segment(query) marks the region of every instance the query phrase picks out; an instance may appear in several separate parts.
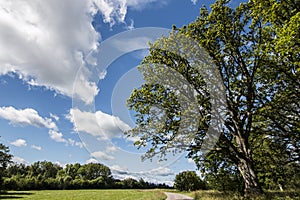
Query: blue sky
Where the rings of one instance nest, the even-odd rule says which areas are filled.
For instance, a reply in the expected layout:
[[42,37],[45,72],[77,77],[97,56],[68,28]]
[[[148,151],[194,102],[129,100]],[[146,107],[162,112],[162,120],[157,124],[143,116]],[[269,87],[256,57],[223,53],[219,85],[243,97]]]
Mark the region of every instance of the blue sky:
[[[71,0],[22,1],[16,0],[12,1],[0,0],[0,128],[1,142],[8,146],[16,162],[30,163],[40,160],[49,160],[63,165],[67,163],[77,163],[100,162],[110,166],[116,178],[134,177],[156,182],[172,182],[174,175],[183,170],[196,170],[195,165],[182,155],[170,156],[168,162],[160,163],[147,161],[143,163],[139,160],[141,153],[132,146],[132,140],[123,138],[121,132],[134,125],[130,114],[125,107],[125,100],[133,88],[139,86],[143,81],[140,75],[135,68],[147,52],[138,46],[135,51],[123,53],[120,57],[114,59],[109,66],[99,67],[104,63],[101,59],[101,52],[109,52],[102,44],[117,35],[121,35],[125,31],[148,27],[154,27],[170,29],[173,24],[179,27],[192,21],[198,16],[200,7],[204,4],[208,7],[214,0],[191,1],[187,0]],[[128,43],[118,43],[118,47],[133,49],[132,45],[139,45],[140,40]],[[232,0],[231,5],[239,3]]]

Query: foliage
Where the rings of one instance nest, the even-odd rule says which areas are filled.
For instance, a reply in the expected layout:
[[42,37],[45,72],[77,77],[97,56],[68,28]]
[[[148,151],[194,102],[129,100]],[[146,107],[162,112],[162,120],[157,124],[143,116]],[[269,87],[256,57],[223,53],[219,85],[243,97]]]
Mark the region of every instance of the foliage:
[[[300,29],[299,6],[299,0],[251,0],[234,8],[229,7],[226,0],[217,0],[211,7],[211,12],[205,7],[201,8],[200,15],[195,21],[181,28],[175,27],[168,37],[164,37],[151,44],[149,54],[143,61],[140,70],[147,82],[138,89],[134,90],[128,100],[128,107],[136,112],[136,126],[125,134],[132,136],[138,136],[139,140],[135,144],[139,148],[151,144],[144,158],[151,158],[155,156],[163,157],[169,152],[175,153],[181,150],[186,150],[203,172],[211,173],[211,169],[217,162],[217,173],[224,173],[222,166],[224,162],[228,169],[238,169],[239,173],[243,178],[245,196],[252,196],[262,193],[261,183],[267,189],[271,183],[281,185],[289,181],[284,172],[293,173],[299,166],[300,117],[299,90],[300,71],[299,62],[299,33]],[[210,96],[214,91],[208,88],[209,82],[215,83],[212,76],[204,82],[204,73],[199,73],[199,69],[204,69],[208,60],[204,58],[208,53],[215,65],[216,74],[220,74],[226,97],[227,110],[223,130],[219,132],[220,138],[215,148],[207,154],[203,153],[202,148],[205,144],[205,136],[213,119],[212,106]],[[186,85],[192,85],[183,96],[191,90],[198,105],[190,109],[183,105],[178,93],[183,92]],[[192,118],[197,119],[197,114],[202,117],[196,124],[197,131],[193,125],[193,121],[184,121],[186,112],[191,113]],[[170,79],[168,70],[181,75],[176,78],[178,85],[173,87],[174,76]],[[193,43],[180,40],[184,37],[196,42],[204,48],[207,54]],[[152,106],[158,107],[165,112],[153,112]],[[186,79],[186,83],[181,82],[177,79]],[[191,135],[191,129],[197,133]],[[183,124],[184,128],[179,128]]]
[[169,188],[169,186],[162,184],[155,184],[146,182],[142,179],[139,180],[131,179],[118,180],[113,178],[109,167],[99,163],[91,163],[82,165],[78,163],[72,164],[67,164],[65,168],[63,168],[58,165],[48,161],[39,161],[30,165],[18,164],[10,164],[4,172],[5,175],[3,183],[3,188],[7,190],[40,190],[71,189],[104,189],[108,188],[123,189],[139,189],[162,188]]
[[176,175],[174,182],[174,188],[180,191],[193,191],[201,189],[206,189],[206,187],[205,182],[201,180],[199,176],[198,177],[195,171],[185,171]]
[[0,144],[0,190],[4,189],[3,188],[2,186],[3,182],[3,178],[4,172],[7,167],[9,163],[11,163],[12,156],[13,155],[9,154],[9,148],[1,143]]
[[211,167],[211,171],[206,171],[205,176],[205,182],[207,183],[207,187],[210,189],[222,191],[227,191],[227,192],[231,191],[235,192],[242,193],[242,192],[244,188],[243,180],[237,168],[233,166],[226,166],[226,162],[224,165],[220,167],[221,166],[216,165],[215,167]]

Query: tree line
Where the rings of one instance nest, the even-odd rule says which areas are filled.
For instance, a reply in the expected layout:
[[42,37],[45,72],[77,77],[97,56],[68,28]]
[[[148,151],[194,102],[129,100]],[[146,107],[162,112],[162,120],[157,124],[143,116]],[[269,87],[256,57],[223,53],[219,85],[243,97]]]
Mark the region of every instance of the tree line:
[[132,178],[128,178],[121,180],[113,178],[110,168],[102,164],[98,163],[81,164],[77,163],[73,164],[67,164],[64,168],[56,164],[49,161],[38,161],[30,165],[11,163],[5,170],[4,168],[1,174],[1,190],[44,190],[67,189],[140,189],[163,188],[170,188],[165,184],[159,184],[147,182],[142,179],[137,180]]

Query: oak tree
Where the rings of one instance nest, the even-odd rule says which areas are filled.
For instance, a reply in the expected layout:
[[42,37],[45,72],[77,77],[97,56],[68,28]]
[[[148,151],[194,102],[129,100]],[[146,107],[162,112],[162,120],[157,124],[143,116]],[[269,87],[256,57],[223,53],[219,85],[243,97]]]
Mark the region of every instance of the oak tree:
[[[275,144],[280,147],[287,157],[282,157],[287,163],[299,161],[299,68],[299,2],[290,0],[251,0],[234,8],[229,7],[226,0],[217,0],[211,7],[210,11],[205,7],[201,8],[199,17],[193,22],[181,28],[175,27],[168,37],[164,37],[151,44],[149,55],[145,57],[139,68],[147,82],[138,89],[135,89],[128,100],[128,107],[136,112],[136,126],[125,134],[132,136],[139,136],[139,140],[134,143],[139,147],[151,145],[144,158],[151,158],[157,155],[163,157],[170,151],[175,153],[181,150],[186,150],[199,167],[205,170],[207,161],[212,157],[221,159],[219,163],[227,162],[236,167],[243,178],[245,196],[252,196],[262,193],[262,188],[257,175],[257,171],[263,168],[259,158],[263,140],[269,139],[268,146]],[[215,147],[208,153],[203,153],[203,146],[207,145],[208,133],[214,119],[214,103],[217,99],[214,95],[214,87],[210,86],[216,84],[215,75],[221,80],[226,102],[221,102],[220,111],[226,103],[226,112],[222,114],[223,126],[214,130],[219,139]],[[207,65],[213,68],[213,73],[203,74]],[[171,73],[181,75],[174,78]],[[188,131],[196,132],[189,136]],[[185,37],[191,40],[180,40]],[[201,46],[205,51],[201,50],[197,45]],[[190,115],[193,119],[186,120]]]

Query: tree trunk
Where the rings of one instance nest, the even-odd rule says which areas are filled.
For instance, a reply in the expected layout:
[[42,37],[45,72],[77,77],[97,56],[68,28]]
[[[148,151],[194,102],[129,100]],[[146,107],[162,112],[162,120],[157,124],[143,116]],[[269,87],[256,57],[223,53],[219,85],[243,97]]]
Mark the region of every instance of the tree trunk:
[[244,187],[245,185],[244,192],[244,196],[247,197],[254,197],[259,195],[263,193],[263,191],[258,181],[258,179],[254,170],[253,163],[252,159],[248,158],[244,159],[240,159],[240,163],[238,164],[238,168],[244,180]]

